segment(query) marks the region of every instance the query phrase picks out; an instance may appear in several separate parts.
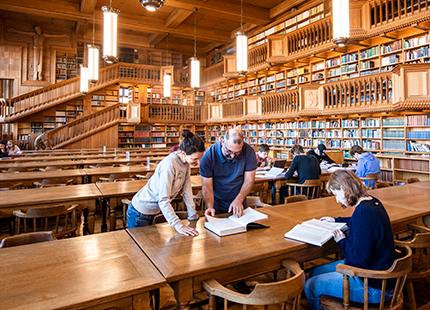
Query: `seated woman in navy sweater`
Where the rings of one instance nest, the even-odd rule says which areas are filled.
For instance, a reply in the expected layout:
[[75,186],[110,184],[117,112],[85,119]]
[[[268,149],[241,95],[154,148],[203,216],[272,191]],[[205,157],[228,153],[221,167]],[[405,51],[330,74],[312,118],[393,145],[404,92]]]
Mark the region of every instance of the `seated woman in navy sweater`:
[[[353,172],[346,170],[337,170],[331,176],[327,186],[328,191],[335,195],[337,202],[341,203],[343,208],[352,207],[354,211],[351,217],[339,217],[335,218],[327,217],[322,218],[323,221],[344,222],[348,224],[348,238],[339,230],[334,231],[333,235],[346,259],[317,267],[310,272],[305,288],[306,295],[311,309],[323,309],[319,304],[321,295],[327,295],[342,298],[342,289],[343,275],[336,272],[336,265],[340,263],[360,268],[375,270],[386,270],[390,268],[396,258],[393,234],[389,217],[381,202],[377,199],[368,195],[366,188],[360,180]],[[364,282],[358,277],[350,277],[350,301],[363,302],[364,292]],[[379,303],[381,295],[381,280],[375,280],[369,279],[369,303]],[[392,295],[395,283],[387,281],[387,290],[385,296],[385,300],[389,299]]]

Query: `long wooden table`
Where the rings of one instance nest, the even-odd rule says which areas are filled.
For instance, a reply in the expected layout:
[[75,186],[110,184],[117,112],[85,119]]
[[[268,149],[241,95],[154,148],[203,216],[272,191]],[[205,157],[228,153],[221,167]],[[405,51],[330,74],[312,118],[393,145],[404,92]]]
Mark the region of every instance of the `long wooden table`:
[[[259,211],[267,214],[269,218],[260,222],[271,227],[266,229],[258,229],[235,235],[220,237],[204,229],[204,218],[192,224],[196,226],[200,234],[196,237],[187,237],[176,233],[175,229],[166,224],[127,229],[129,233],[173,288],[180,309],[187,309],[190,301],[195,293],[202,291],[202,281],[213,277],[223,284],[235,282],[256,275],[280,269],[280,260],[287,258],[292,258],[300,263],[335,252],[339,249],[334,240],[327,242],[322,248],[283,238],[284,234],[298,224],[305,220],[320,216],[348,216],[352,213],[352,209],[342,209],[333,196],[315,201],[308,201],[273,207],[260,208]],[[423,216],[430,214],[429,210],[407,209],[398,205],[386,204],[385,206],[392,222],[395,233],[402,232],[409,222],[416,222]]]
[[67,207],[73,204],[79,204],[79,209],[89,213],[85,216],[84,231],[88,230],[90,234],[94,233],[95,217],[96,199],[102,198],[102,194],[95,184],[84,184],[80,185],[73,185],[60,187],[42,188],[38,188],[4,191],[1,192],[0,206],[1,217],[9,217],[13,216],[13,210],[20,209],[24,211],[31,207],[51,206],[54,205],[63,204]]
[[99,309],[143,309],[150,310],[150,291],[166,285],[163,277],[125,231],[114,232],[27,245],[15,247],[0,249],[0,308],[9,310],[20,309],[86,309],[92,307]]

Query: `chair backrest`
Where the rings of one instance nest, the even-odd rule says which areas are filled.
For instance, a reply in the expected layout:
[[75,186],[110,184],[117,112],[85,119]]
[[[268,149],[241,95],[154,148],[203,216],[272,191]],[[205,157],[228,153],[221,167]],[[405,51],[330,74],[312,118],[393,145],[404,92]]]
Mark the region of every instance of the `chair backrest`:
[[391,187],[390,183],[389,183],[385,181],[380,181],[382,182],[377,182],[376,184],[376,188],[378,188]]
[[305,201],[308,200],[307,196],[303,195],[298,195],[294,196],[290,196],[285,198],[285,203],[292,203],[301,201]]
[[[401,309],[403,304],[403,297],[402,292],[407,276],[412,269],[412,250],[408,247],[403,247],[397,258],[389,269],[384,271],[378,270],[368,270],[341,264],[336,265],[336,271],[344,275],[343,288],[343,301],[336,298],[324,295],[321,297],[320,304],[325,309],[369,309],[369,305],[365,297],[368,296],[368,286],[364,285],[364,298],[365,302],[361,304],[360,303],[350,302],[350,287],[349,276],[355,276],[363,278],[363,282],[367,283],[369,279],[378,279],[382,280],[381,299],[379,306],[379,309],[388,309],[392,310],[397,309]],[[384,300],[387,280],[396,279],[396,282],[393,294],[391,299],[385,302]]]
[[320,198],[321,195],[322,181],[319,179],[315,180],[306,180],[303,184],[291,183],[293,184],[288,184],[289,192],[289,196],[302,195],[306,195],[309,199],[313,199]]
[[408,178],[407,181],[408,184],[413,183],[420,182],[420,179],[415,177],[413,178]]
[[12,236],[6,237],[2,240],[0,244],[0,248],[3,248],[16,246],[29,244],[56,240],[56,238],[52,231],[44,232],[46,231],[40,232],[35,232],[23,234]]
[[195,204],[197,213],[202,216],[204,214],[205,210],[205,203],[203,195],[201,189],[197,194],[193,195],[193,200]]
[[[77,229],[77,211],[78,205],[72,205],[69,209],[62,205],[57,206],[51,206],[30,208],[25,213],[20,210],[14,210],[16,234],[26,233],[29,228],[34,232],[41,231],[52,231],[56,238],[62,238],[69,235],[74,235]],[[23,223],[21,226],[21,218]]]
[[258,196],[264,201],[266,194],[267,188],[265,183],[254,183],[253,187],[252,188],[249,193],[250,194],[251,194],[254,196]]
[[[288,275],[291,275],[287,279],[271,283],[258,283],[250,294],[240,294],[223,286],[217,281],[213,279],[206,280],[202,282],[203,288],[210,294],[210,298],[217,296],[233,302],[243,304],[245,309],[247,305],[262,305],[281,304],[283,305],[282,309],[285,309],[286,302],[293,300],[293,309],[298,309],[300,302],[300,295],[304,288],[305,280],[305,274],[296,261],[286,259],[281,262],[282,266],[288,270]],[[228,303],[224,303],[226,307]]]
[[[154,224],[167,222],[163,214],[159,214],[155,216],[154,220]],[[176,211],[175,213],[181,220],[189,218],[188,217],[188,212],[186,211]]]
[[260,199],[260,197],[251,196],[247,196],[246,199],[246,203],[247,207],[265,207],[270,206],[270,205],[262,203]]
[[144,175],[136,175],[136,178],[141,179],[148,179],[155,173],[151,172],[149,172]]
[[360,178],[364,183],[368,189],[372,189],[376,188],[376,185],[379,178],[379,173],[375,173],[371,174],[367,174],[366,177],[362,177]]

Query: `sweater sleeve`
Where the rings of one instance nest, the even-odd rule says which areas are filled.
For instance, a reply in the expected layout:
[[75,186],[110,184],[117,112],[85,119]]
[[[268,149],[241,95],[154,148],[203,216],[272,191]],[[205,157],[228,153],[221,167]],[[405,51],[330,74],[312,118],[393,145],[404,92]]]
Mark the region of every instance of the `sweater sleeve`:
[[359,177],[364,177],[366,176],[366,172],[364,160],[358,160],[358,164],[357,169],[355,174]]
[[183,199],[187,207],[188,215],[188,219],[191,220],[196,220],[200,217],[197,214],[197,213],[193,197],[191,182],[190,174],[190,170],[189,168],[186,174],[185,181],[183,187]]
[[343,254],[349,263],[355,266],[367,266],[372,258],[372,251],[378,239],[378,224],[374,212],[369,208],[357,206],[349,222],[348,231],[348,238],[341,239],[338,243]]
[[328,155],[324,153],[323,158],[323,160],[327,161],[329,164],[333,164],[337,163],[328,156]]
[[175,177],[175,173],[173,165],[172,165],[161,168],[163,169],[160,171],[159,188],[159,196],[158,205],[161,211],[169,224],[173,227],[178,231],[184,225],[180,221],[179,217],[175,213],[173,208],[171,204],[171,198],[172,183]]
[[293,160],[291,165],[288,170],[285,174],[285,179],[290,179],[293,175],[296,170],[297,172],[298,166],[298,158],[296,155]]

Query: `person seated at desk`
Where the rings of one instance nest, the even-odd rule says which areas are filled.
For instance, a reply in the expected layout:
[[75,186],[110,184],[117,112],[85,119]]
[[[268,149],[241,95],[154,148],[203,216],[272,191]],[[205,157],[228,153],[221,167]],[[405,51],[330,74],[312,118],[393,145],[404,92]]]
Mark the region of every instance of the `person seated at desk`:
[[9,155],[5,145],[2,140],[1,142],[0,140],[0,158],[4,157],[8,157]]
[[265,170],[270,169],[272,160],[272,158],[268,156],[268,154],[270,150],[269,146],[267,144],[263,144],[258,147],[258,151],[256,152],[257,166],[257,171]]
[[191,166],[198,166],[205,150],[204,142],[199,136],[195,135],[187,129],[180,131],[183,138],[179,146],[180,150],[172,153],[163,159],[157,166],[153,175],[149,180],[147,184],[134,195],[127,211],[127,222],[128,228],[151,225],[154,221],[154,217],[161,211],[168,223],[183,235],[194,236],[198,236],[198,231],[191,227],[183,225],[171,205],[171,201],[183,190],[183,199],[187,207],[188,215],[188,220],[196,220],[200,217],[197,214],[193,198],[190,174]]
[[380,173],[380,164],[378,159],[372,154],[364,151],[360,145],[354,145],[350,150],[350,156],[358,160],[357,168],[355,174],[359,177],[365,177],[369,174]]
[[[366,187],[353,172],[346,170],[337,170],[331,176],[327,186],[328,191],[334,194],[337,202],[342,204],[342,208],[352,207],[354,211],[351,217],[339,217],[335,218],[327,217],[320,218],[322,221],[337,222],[346,222],[348,227],[348,237],[340,230],[334,230],[333,235],[335,240],[338,244],[345,259],[320,266],[310,271],[305,287],[306,294],[311,310],[323,309],[319,304],[321,295],[326,295],[343,298],[343,274],[336,272],[336,266],[340,263],[355,267],[373,270],[385,270],[391,267],[396,257],[392,226],[388,215],[382,203],[377,199],[368,195]],[[356,302],[363,302],[363,295],[364,282],[358,277],[350,277],[350,300]],[[379,303],[381,296],[381,289],[382,281],[369,279],[369,303]],[[392,295],[395,283],[395,278],[393,282],[387,281],[387,290],[384,297],[387,301]]]
[[15,146],[12,140],[9,140],[7,143],[8,150],[8,154],[10,155],[14,155],[22,153],[21,152],[20,148],[16,145]]
[[[299,179],[297,183],[302,184],[307,180],[315,180],[319,179],[321,171],[318,160],[315,156],[309,154],[305,155],[303,149],[301,145],[296,144],[291,148],[291,152],[293,156],[293,160],[288,170],[285,174],[285,179],[290,180],[296,171]],[[280,188],[281,202],[282,204],[288,195],[288,186],[283,186]],[[274,190],[272,188],[272,198],[274,202],[276,200],[273,194]],[[304,190],[303,194],[307,194]]]
[[321,165],[322,162],[326,162],[329,164],[336,164],[336,162],[331,159],[326,153],[326,148],[324,144],[319,144],[316,149],[312,149],[307,152],[307,155],[311,155],[315,156],[318,160]]

